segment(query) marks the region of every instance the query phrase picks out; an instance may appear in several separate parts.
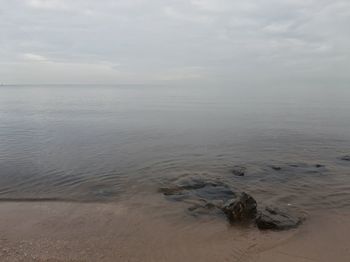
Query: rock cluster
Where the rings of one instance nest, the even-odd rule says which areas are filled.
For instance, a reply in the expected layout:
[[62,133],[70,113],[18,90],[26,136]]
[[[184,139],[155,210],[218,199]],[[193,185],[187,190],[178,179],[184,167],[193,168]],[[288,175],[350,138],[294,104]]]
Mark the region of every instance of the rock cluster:
[[266,207],[262,209],[257,209],[257,203],[254,198],[247,194],[248,193],[243,192],[236,198],[229,201],[223,206],[222,210],[226,215],[231,224],[238,223],[255,223],[258,228],[262,230],[270,229],[273,230],[284,230],[294,228],[298,226],[301,222],[301,219],[288,214],[280,209],[273,207]]
[[202,214],[224,214],[231,224],[255,224],[259,229],[264,230],[268,229],[273,230],[284,230],[296,227],[301,223],[301,219],[286,212],[278,208],[272,207],[264,207],[259,209],[256,200],[251,196],[245,192],[237,193],[233,192],[230,187],[220,181],[210,180],[204,180],[200,178],[182,178],[170,187],[164,187],[159,190],[170,200],[179,201],[185,201],[194,204],[187,210],[195,215]]

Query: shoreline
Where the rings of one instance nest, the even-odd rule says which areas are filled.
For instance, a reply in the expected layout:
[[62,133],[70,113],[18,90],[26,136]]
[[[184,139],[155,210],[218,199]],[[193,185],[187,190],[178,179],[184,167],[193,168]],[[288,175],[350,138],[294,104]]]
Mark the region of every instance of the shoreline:
[[74,262],[91,261],[244,261],[270,262],[285,261],[303,262],[308,261],[347,261],[350,256],[350,211],[331,212],[324,211],[311,213],[307,221],[297,229],[281,232],[260,231],[255,228],[239,228],[230,226],[219,219],[191,219],[175,212],[155,212],[155,208],[126,202],[106,203],[32,202],[0,202],[0,261]]

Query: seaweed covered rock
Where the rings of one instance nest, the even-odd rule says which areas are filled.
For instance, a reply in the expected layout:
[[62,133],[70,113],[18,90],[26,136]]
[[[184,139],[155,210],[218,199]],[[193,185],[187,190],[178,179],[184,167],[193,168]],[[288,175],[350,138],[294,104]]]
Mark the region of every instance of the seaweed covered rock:
[[231,223],[242,222],[248,222],[252,220],[256,217],[257,211],[257,203],[254,198],[247,194],[247,193],[244,192],[240,194],[235,198],[229,201],[224,205],[222,209]]

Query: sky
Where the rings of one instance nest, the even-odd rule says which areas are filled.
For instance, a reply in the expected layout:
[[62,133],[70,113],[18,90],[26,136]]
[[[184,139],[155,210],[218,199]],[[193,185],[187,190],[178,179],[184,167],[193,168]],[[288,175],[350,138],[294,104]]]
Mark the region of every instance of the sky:
[[17,84],[142,84],[175,83],[220,84],[247,83],[261,85],[268,83],[287,84],[307,83],[312,84],[331,83],[348,84],[350,79],[350,0],[168,0],[0,0],[0,83]]

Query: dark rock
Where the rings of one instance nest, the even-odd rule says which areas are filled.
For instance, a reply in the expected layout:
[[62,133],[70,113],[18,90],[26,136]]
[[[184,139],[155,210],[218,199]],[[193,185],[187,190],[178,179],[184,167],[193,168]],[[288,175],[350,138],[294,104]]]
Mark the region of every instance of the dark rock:
[[243,192],[233,199],[228,201],[223,207],[222,210],[224,212],[231,223],[240,222],[248,222],[254,219],[257,213],[257,204],[254,198],[249,195],[248,194]]
[[341,160],[346,161],[350,161],[350,155],[346,155],[342,157],[341,156]]
[[306,165],[304,164],[305,165],[294,164],[289,164],[290,167],[300,167]]
[[272,169],[276,171],[278,171],[282,169],[280,166],[271,166]]
[[259,212],[259,213],[255,221],[258,228],[262,230],[285,230],[297,227],[301,222],[301,218],[294,217],[276,208],[268,207],[266,207],[266,208]]
[[244,176],[246,171],[246,168],[241,166],[236,166],[232,169],[232,173],[237,176]]
[[159,192],[165,194],[163,195],[168,196],[169,194],[169,196],[178,194],[180,193],[182,189],[177,187],[163,187],[159,189]]
[[314,175],[327,174],[329,171],[326,167],[325,165],[318,163],[296,163],[294,164],[287,164],[289,165],[283,167],[283,174],[286,179],[293,179],[301,177],[305,174],[310,175],[308,174]]

